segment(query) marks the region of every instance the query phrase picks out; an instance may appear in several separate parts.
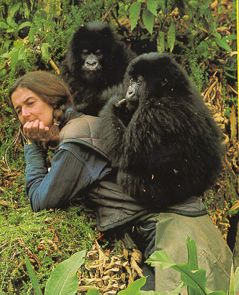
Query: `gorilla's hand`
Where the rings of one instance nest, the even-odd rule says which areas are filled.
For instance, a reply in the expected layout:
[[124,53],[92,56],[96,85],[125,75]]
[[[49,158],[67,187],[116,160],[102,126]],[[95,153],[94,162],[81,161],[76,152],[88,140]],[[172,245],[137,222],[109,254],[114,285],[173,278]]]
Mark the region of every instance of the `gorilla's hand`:
[[141,94],[143,93],[144,87],[144,80],[142,76],[140,76],[136,78],[138,79],[130,79],[128,82],[128,86],[126,92],[125,98],[122,99],[118,101],[114,104],[114,110],[115,114],[119,117],[125,126],[129,126],[128,125],[134,113],[138,107]]
[[121,120],[123,124],[127,127],[136,109],[137,108],[133,108],[126,98],[125,98],[118,101],[114,104],[113,105],[113,110],[115,115]]

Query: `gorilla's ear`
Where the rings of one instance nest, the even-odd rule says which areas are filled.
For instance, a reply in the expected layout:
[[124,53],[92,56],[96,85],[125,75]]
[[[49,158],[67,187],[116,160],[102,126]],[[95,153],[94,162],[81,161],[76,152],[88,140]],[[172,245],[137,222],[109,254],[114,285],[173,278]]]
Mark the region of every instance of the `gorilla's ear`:
[[107,26],[103,28],[101,32],[100,32],[104,39],[104,42],[106,42],[106,44],[110,44],[110,43],[114,38],[114,34],[112,30],[109,26]]
[[86,27],[86,26],[83,25],[79,27],[77,31],[73,34],[73,37],[71,42],[71,46],[70,48],[74,49],[72,50],[77,49],[74,47],[77,47],[80,39],[83,38],[85,37],[83,36],[87,36],[88,30]]
[[74,55],[72,50],[72,46],[70,46],[69,49],[66,54],[64,59],[62,63],[63,69],[68,68],[68,70],[73,71],[74,71],[74,67],[75,61]]
[[162,62],[161,66],[162,82],[162,86],[166,85],[168,82],[168,86],[177,89],[187,88],[187,86],[189,83],[188,77],[186,72],[172,57],[168,56],[164,56]]

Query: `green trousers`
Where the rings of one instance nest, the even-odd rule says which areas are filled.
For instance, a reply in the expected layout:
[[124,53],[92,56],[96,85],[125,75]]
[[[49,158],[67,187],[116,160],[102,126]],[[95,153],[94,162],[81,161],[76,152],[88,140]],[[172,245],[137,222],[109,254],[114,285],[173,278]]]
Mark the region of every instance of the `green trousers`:
[[[229,287],[229,283],[232,260],[232,255],[231,251],[227,245],[220,232],[212,222],[208,215],[193,217],[185,216],[174,213],[160,213],[145,220],[136,225],[132,234],[133,239],[145,255],[145,259],[155,250],[164,250],[175,263],[187,263],[187,250],[186,241],[188,236],[196,242],[199,268],[206,269],[207,282],[206,287],[211,290],[222,290],[227,291]],[[172,269],[162,269],[156,266],[155,271],[155,291],[170,291],[176,288],[180,283],[180,274],[176,271]],[[182,294],[187,294],[186,290]]]

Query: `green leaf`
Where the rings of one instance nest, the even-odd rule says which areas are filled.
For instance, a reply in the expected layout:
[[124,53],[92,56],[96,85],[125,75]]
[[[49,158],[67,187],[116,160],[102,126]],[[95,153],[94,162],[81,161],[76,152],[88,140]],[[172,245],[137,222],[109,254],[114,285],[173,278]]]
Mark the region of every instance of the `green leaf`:
[[40,287],[38,280],[31,264],[28,257],[26,255],[25,258],[27,272],[29,276],[33,287],[34,293],[36,295],[41,295],[43,294]]
[[14,20],[13,18],[9,17],[7,17],[6,21],[9,26],[8,31],[11,29],[16,28],[17,28],[18,25],[17,24]]
[[159,53],[163,53],[165,50],[165,35],[163,31],[161,31],[158,33],[157,44],[157,50]]
[[157,13],[158,5],[157,1],[153,0],[149,0],[145,3],[147,3],[147,9],[155,16],[157,16]]
[[22,39],[17,39],[19,40],[14,41],[14,46],[11,51],[8,52],[2,55],[2,57],[11,59],[10,60],[11,66],[11,68],[14,68],[16,65],[18,61],[26,59],[25,48],[25,47],[24,43]]
[[155,251],[146,261],[146,263],[150,264],[152,266],[159,266],[163,269],[166,269],[171,267],[176,266],[176,265],[166,253],[165,251],[161,250],[159,251]]
[[0,29],[8,29],[9,28],[8,24],[4,23],[6,22],[0,21]]
[[166,6],[165,4],[165,0],[158,0],[158,6],[163,10],[165,10]]
[[14,19],[14,16],[19,9],[21,4],[20,1],[19,3],[9,6],[10,7],[8,11],[8,16],[6,20],[7,24],[10,24],[8,25],[12,28],[14,28],[18,26]]
[[51,57],[49,51],[50,45],[47,43],[42,43],[41,47],[41,51],[42,57],[45,62],[49,62],[48,61],[50,58]]
[[[211,291],[213,292],[208,291],[207,294],[208,295],[230,295],[226,293],[227,292],[221,291]],[[234,293],[233,295],[235,295]]]
[[154,15],[147,9],[146,8],[143,12],[142,17],[145,28],[147,29],[150,34],[152,34],[153,30],[155,16],[154,18]]
[[165,294],[165,292],[153,291],[142,291],[141,289],[140,294],[140,295],[166,295],[166,294],[168,295],[177,295],[181,293],[182,289],[185,285],[182,283],[175,289],[170,291],[170,294],[168,292]]
[[130,283],[126,289],[119,292],[118,291],[118,295],[132,295],[132,294],[136,295],[140,295],[140,289],[145,285],[146,281],[146,277],[143,277],[135,281]]
[[[196,245],[194,240],[191,240],[188,236],[187,241],[188,259],[188,265],[191,271],[196,270],[198,270],[198,265],[197,252]],[[197,291],[194,288],[188,287],[188,294],[191,295],[197,295]]]
[[237,36],[234,34],[230,34],[232,35],[228,35],[227,38],[229,40],[237,40]]
[[27,21],[28,22],[24,22],[19,25],[18,30],[20,30],[26,27],[31,27],[32,25],[32,23]]
[[[165,295],[164,291],[163,293],[158,291],[151,291],[153,290],[149,291],[143,291],[141,289],[139,294],[142,295]],[[174,295],[172,294],[171,293],[170,291],[170,294],[171,295]],[[175,295],[176,295],[180,294],[178,293],[176,294]]]
[[180,294],[183,287],[185,287],[184,283],[182,283],[184,282],[180,283],[180,285],[174,289],[175,290],[170,291],[170,295],[176,295]]
[[176,34],[175,31],[175,24],[172,22],[170,25],[167,35],[167,45],[170,51],[171,52],[172,52],[174,47]]
[[191,7],[196,8],[197,8],[198,4],[198,1],[192,0],[193,1],[189,1],[188,3]]
[[188,258],[188,264],[191,270],[197,270],[199,269],[198,265],[197,252],[195,241],[191,239],[188,236],[187,241]]
[[193,288],[195,292],[194,294],[201,295],[205,295],[208,293],[205,291],[206,281],[206,271],[201,269],[193,271],[190,268],[188,264],[178,264],[174,266],[173,267],[173,268],[181,273],[181,278],[182,282],[184,282],[186,286]]
[[132,3],[129,9],[129,15],[131,26],[131,30],[133,30],[136,26],[139,19],[141,7],[141,3],[137,2],[133,2],[135,3]]
[[24,44],[22,47],[19,47],[17,59],[17,61],[24,60],[26,59],[25,48]]
[[86,252],[85,250],[78,252],[73,255],[68,259],[62,262],[54,269],[53,270],[50,277],[47,282],[45,290],[45,295],[72,295],[76,294],[78,285],[78,281],[76,273],[79,267],[84,263],[84,259]]
[[86,294],[87,295],[100,295],[99,291],[96,289],[89,289]]
[[237,267],[235,273],[235,294],[238,294],[239,290],[239,267]]
[[9,58],[9,52],[7,52],[1,55],[0,56],[2,58]]
[[204,41],[201,41],[196,48],[197,55],[198,54],[202,56],[206,59],[210,58],[209,57],[209,54],[208,43]]
[[221,38],[223,39],[215,38],[215,40],[216,42],[218,46],[219,46],[224,49],[228,52],[231,52],[231,47],[229,46],[225,37]]
[[10,8],[8,12],[9,17],[12,18],[13,18],[16,13],[19,9],[21,5],[20,1],[19,3],[9,6]]

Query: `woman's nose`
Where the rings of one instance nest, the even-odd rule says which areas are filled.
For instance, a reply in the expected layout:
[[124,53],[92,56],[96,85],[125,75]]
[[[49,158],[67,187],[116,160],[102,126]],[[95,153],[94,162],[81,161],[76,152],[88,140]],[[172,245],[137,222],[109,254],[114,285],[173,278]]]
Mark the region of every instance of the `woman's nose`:
[[30,116],[30,112],[29,112],[28,108],[24,107],[22,107],[22,111],[21,114],[23,118],[28,118]]

